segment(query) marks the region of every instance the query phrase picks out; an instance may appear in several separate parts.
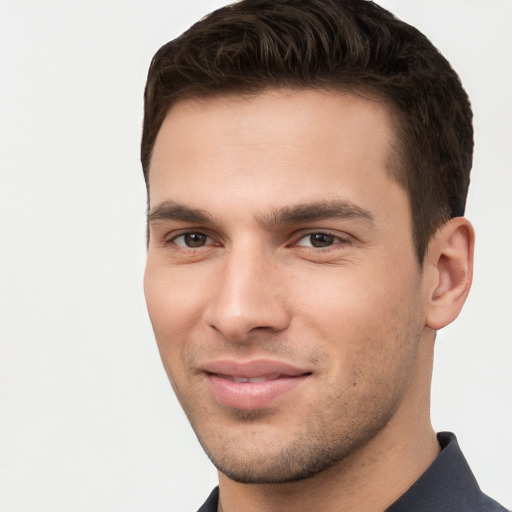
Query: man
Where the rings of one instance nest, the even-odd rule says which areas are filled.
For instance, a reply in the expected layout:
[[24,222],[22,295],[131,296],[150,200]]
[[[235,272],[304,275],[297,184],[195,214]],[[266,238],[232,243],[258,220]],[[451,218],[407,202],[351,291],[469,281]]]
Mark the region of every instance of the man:
[[148,255],[145,279],[146,301],[164,366],[198,439],[219,472],[219,486],[200,510],[204,511],[271,510],[364,511],[505,510],[481,492],[452,434],[435,434],[430,423],[429,400],[435,332],[456,319],[470,290],[475,233],[463,215],[471,165],[473,141],[469,101],[454,70],[423,35],[374,4],[363,0],[246,0],[212,13],[156,53],[148,75],[141,157],[148,189]]

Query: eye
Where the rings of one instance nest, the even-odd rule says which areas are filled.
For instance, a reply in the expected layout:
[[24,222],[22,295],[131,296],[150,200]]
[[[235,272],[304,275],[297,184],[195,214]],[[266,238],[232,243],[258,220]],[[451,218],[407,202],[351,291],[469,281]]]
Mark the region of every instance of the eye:
[[175,237],[170,241],[181,247],[188,248],[197,248],[202,247],[211,243],[211,238],[203,233],[197,232],[188,232]]
[[318,232],[310,233],[300,239],[296,245],[303,247],[324,248],[329,247],[344,240],[339,237],[330,233]]

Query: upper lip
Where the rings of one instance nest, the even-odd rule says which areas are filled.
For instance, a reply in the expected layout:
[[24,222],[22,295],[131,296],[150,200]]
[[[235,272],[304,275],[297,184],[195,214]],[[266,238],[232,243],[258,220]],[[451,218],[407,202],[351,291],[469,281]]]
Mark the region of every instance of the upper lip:
[[295,377],[310,373],[312,371],[286,362],[267,359],[259,359],[247,361],[239,361],[224,359],[222,360],[215,360],[207,363],[201,366],[201,370],[207,373],[212,374],[235,377],[258,378],[269,376]]

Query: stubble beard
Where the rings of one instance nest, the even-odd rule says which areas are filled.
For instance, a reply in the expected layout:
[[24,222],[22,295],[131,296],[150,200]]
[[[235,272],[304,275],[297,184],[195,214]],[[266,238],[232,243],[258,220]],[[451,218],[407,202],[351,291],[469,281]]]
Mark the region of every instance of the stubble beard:
[[[218,470],[232,480],[244,484],[288,484],[310,478],[337,466],[342,472],[346,460],[364,447],[386,427],[399,408],[409,387],[414,371],[417,350],[422,330],[406,329],[396,340],[400,349],[379,361],[382,367],[393,367],[391,375],[385,371],[379,376],[366,372],[363,381],[355,375],[352,389],[337,390],[322,399],[323,404],[314,411],[308,410],[301,419],[301,411],[297,410],[295,414],[302,421],[290,422],[270,416],[268,411],[252,411],[231,409],[227,428],[223,431],[221,426],[213,423],[213,418],[204,418],[204,411],[192,406],[193,401],[185,400],[180,401],[204,451]],[[329,389],[329,382],[324,382],[324,389]]]
[[[375,403],[363,426],[357,418],[351,418],[339,425],[330,425],[329,417],[317,419],[295,434],[293,439],[278,446],[279,439],[268,439],[257,441],[260,445],[258,450],[251,450],[250,454],[243,451],[243,435],[228,437],[221,435],[212,443],[210,437],[195,429],[200,443],[207,455],[218,470],[232,480],[246,484],[286,484],[296,482],[313,477],[341,463],[352,454],[365,445],[387,425],[399,406],[400,397],[396,396],[392,403],[381,404],[381,410],[375,410]],[[257,430],[260,418],[259,411],[247,411],[235,410],[232,414],[240,424],[245,426],[253,424]],[[219,444],[219,438],[224,441]]]

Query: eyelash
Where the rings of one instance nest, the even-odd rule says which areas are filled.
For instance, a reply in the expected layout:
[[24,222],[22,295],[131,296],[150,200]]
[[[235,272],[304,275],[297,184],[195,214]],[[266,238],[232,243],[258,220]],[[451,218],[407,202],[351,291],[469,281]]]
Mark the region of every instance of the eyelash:
[[182,245],[176,242],[178,239],[186,237],[188,235],[198,235],[203,236],[207,239],[212,240],[212,237],[205,233],[201,231],[197,230],[188,230],[190,231],[185,231],[174,235],[170,238],[165,240],[165,245],[172,245],[172,244],[176,245],[179,249],[184,250],[190,250],[199,249],[205,247],[205,244],[197,247],[189,247],[184,244]]
[[[346,237],[341,236],[328,230],[324,231],[315,230],[300,234],[300,236],[296,237],[289,247],[301,247],[302,249],[309,250],[316,252],[322,251],[326,251],[339,244],[346,245],[352,243],[348,236]],[[212,241],[213,237],[201,231],[190,230],[176,234],[165,241],[165,245],[169,245],[173,244],[181,250],[186,251],[200,249],[211,246],[211,243],[207,243],[196,247],[192,247],[182,244],[177,243],[178,239],[186,237],[188,235],[197,235],[205,237],[208,240]],[[328,237],[332,237],[333,241],[330,245],[316,247],[312,245],[300,245],[300,242],[315,235],[319,235]]]
[[[348,237],[344,237],[330,231],[309,231],[311,232],[304,233],[299,236],[293,244],[295,246],[302,247],[305,249],[313,250],[316,252],[323,250],[325,251],[330,249],[341,244],[346,245],[350,243],[350,239]],[[329,237],[333,239],[331,244],[326,246],[321,247],[309,246],[303,246],[299,245],[300,242],[315,235],[319,235]]]

